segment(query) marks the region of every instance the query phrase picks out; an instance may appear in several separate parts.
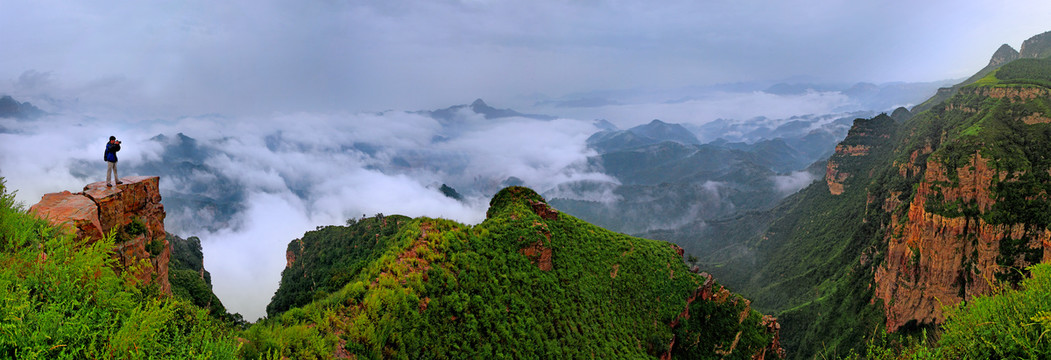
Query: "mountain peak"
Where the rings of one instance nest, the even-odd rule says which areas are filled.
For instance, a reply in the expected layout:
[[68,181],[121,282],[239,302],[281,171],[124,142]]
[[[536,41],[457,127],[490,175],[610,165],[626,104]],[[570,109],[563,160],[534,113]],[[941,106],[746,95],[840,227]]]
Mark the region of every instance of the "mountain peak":
[[6,118],[29,119],[41,116],[44,112],[30,103],[28,102],[19,102],[9,95],[0,96],[0,118]]
[[1019,58],[1046,58],[1051,57],[1051,30],[1034,36],[1028,39],[1023,42],[1019,52]]
[[659,141],[671,140],[686,144],[698,144],[700,142],[693,133],[679,124],[667,123],[655,118],[647,124],[634,127],[628,130],[638,135],[647,137]]
[[1019,57],[1019,52],[1009,45],[1003,43],[993,55],[990,60],[988,66],[998,66],[1014,60]]
[[520,186],[511,186],[503,189],[493,196],[490,202],[490,207],[487,212],[487,218],[491,218],[514,207],[515,204],[521,204],[532,208],[534,212],[544,218],[546,218],[552,215],[557,216],[557,211],[550,208],[544,198],[533,190],[529,188]]
[[479,97],[469,105],[457,105],[442,109],[431,111],[423,111],[419,112],[439,120],[449,121],[459,116],[455,114],[465,108],[469,108],[473,113],[482,115],[487,119],[494,119],[512,117],[521,117],[540,120],[553,120],[557,117],[538,114],[528,114],[520,113],[511,109],[501,109],[495,108],[489,105]]

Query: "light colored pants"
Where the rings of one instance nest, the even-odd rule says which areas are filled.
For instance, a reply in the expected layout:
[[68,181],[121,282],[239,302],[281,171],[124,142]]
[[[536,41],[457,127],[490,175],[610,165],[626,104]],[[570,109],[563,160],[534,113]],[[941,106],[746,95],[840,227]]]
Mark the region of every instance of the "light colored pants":
[[106,183],[109,184],[111,179],[111,174],[110,176],[111,172],[113,177],[117,181],[119,181],[119,177],[117,174],[117,163],[115,162],[107,162],[107,166]]

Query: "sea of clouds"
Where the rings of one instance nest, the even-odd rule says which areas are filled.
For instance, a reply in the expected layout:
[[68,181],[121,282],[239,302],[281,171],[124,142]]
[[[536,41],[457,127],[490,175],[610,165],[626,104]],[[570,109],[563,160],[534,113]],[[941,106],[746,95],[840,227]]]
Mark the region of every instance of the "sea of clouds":
[[[245,192],[244,208],[229,226],[213,232],[181,228],[183,214],[169,212],[168,229],[182,236],[198,235],[203,241],[206,267],[212,273],[215,291],[228,307],[250,319],[260,316],[277,286],[288,242],[319,226],[344,223],[347,219],[379,213],[448,218],[469,224],[483,221],[490,196],[511,176],[539,190],[555,188],[560,183],[587,180],[611,182],[615,180],[587,166],[587,158],[595,154],[585,146],[585,138],[595,131],[589,121],[562,119],[547,121],[519,118],[490,121],[465,110],[459,120],[469,124],[452,133],[431,117],[409,112],[388,112],[381,114],[283,114],[265,118],[187,117],[169,121],[122,121],[57,114],[33,120],[0,119],[0,126],[8,130],[0,136],[0,172],[10,189],[17,189],[17,199],[28,206],[38,201],[43,194],[65,190],[78,191],[86,182],[103,181],[105,168],[102,158],[104,144],[111,134],[123,140],[118,169],[121,176],[152,174],[132,174],[126,170],[145,163],[160,161],[164,147],[150,138],[160,134],[171,136],[181,132],[215,151],[204,162],[219,174],[201,173],[189,177],[202,183],[219,176],[231,179]],[[447,197],[436,189],[446,183],[467,195],[463,202]],[[180,185],[161,178],[162,192]],[[98,164],[95,173],[83,170],[83,163]]]
[[[447,218],[470,224],[483,221],[489,198],[512,177],[540,192],[570,198],[610,202],[610,188],[566,193],[566,184],[592,183],[619,184],[587,159],[598,154],[586,146],[586,138],[598,130],[592,120],[603,115],[624,128],[659,117],[670,121],[698,125],[716,118],[760,116],[783,117],[796,113],[833,113],[847,101],[838,95],[810,94],[789,98],[755,93],[670,104],[612,105],[595,109],[593,113],[552,120],[521,118],[488,119],[465,108],[445,124],[420,112],[390,111],[379,113],[300,112],[258,116],[231,117],[212,115],[151,119],[47,110],[52,114],[32,120],[0,119],[0,174],[26,206],[36,203],[44,193],[79,189],[87,182],[102,181],[106,173],[101,154],[110,134],[124,141],[118,167],[122,176],[151,174],[131,174],[128,169],[161,161],[166,149],[161,142],[149,140],[157,135],[174,136],[182,132],[210,150],[203,163],[216,173],[196,172],[179,179],[161,179],[162,192],[188,188],[184,181],[205,182],[228,178],[243,192],[243,205],[230,223],[213,231],[188,227],[202,215],[169,210],[168,230],[180,235],[201,237],[206,267],[212,274],[214,290],[230,310],[249,319],[260,317],[278,285],[288,242],[321,225],[343,224],[348,219],[380,213]],[[814,179],[800,172],[776,178],[779,190],[791,193]],[[466,196],[461,202],[445,196],[436,189],[446,183]]]

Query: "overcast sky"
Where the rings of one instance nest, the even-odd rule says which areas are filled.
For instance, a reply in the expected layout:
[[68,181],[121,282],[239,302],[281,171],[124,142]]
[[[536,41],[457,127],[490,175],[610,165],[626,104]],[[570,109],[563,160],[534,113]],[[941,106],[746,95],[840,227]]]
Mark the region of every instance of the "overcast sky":
[[464,103],[480,97],[498,105],[513,106],[537,99],[601,89],[663,89],[728,82],[783,79],[804,76],[831,81],[927,81],[964,77],[981,68],[1002,42],[1018,48],[1025,38],[1051,29],[1051,1],[867,1],[845,0],[713,1],[267,1],[0,1],[0,91],[29,99],[47,96],[66,106],[108,106],[141,116],[172,116],[210,113],[239,114],[297,111],[376,111],[388,109],[425,109]]

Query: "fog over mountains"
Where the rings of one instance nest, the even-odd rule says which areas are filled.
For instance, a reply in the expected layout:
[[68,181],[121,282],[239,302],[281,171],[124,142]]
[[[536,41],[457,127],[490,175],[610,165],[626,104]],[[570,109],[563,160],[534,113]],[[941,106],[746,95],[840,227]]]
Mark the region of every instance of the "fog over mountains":
[[[505,109],[478,101],[434,110],[390,111],[379,113],[293,113],[262,117],[194,116],[160,120],[111,120],[59,111],[34,119],[0,117],[3,138],[0,173],[24,203],[35,203],[43,193],[102,179],[101,143],[112,134],[125,142],[118,167],[122,176],[137,174],[160,175],[169,232],[202,238],[208,268],[213,274],[217,294],[248,319],[259,314],[270,293],[245,293],[249,290],[267,292],[276,288],[286,242],[315,227],[379,213],[443,217],[473,224],[483,219],[489,197],[506,185],[524,185],[538,190],[555,205],[586,220],[628,233],[671,228],[690,222],[765,206],[811,182],[816,176],[804,168],[828,154],[855,117],[870,116],[873,112],[837,112],[844,102],[837,100],[823,104],[821,113],[676,124],[650,118],[617,122],[567,118]],[[812,97],[840,99],[841,95],[807,93],[801,95],[737,94],[741,98],[772,98],[779,101]],[[463,195],[461,201],[447,196],[439,190],[445,185]],[[664,104],[667,113],[676,112],[679,104]],[[646,157],[654,152],[663,154],[658,162]],[[694,106],[716,106],[692,99]]]

